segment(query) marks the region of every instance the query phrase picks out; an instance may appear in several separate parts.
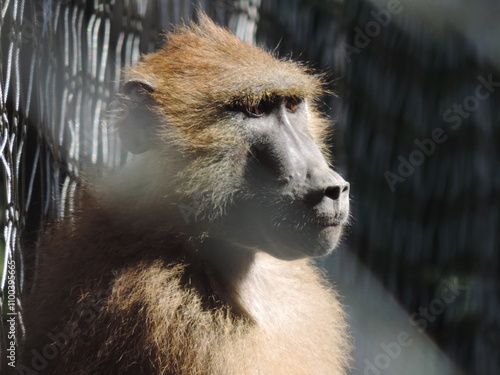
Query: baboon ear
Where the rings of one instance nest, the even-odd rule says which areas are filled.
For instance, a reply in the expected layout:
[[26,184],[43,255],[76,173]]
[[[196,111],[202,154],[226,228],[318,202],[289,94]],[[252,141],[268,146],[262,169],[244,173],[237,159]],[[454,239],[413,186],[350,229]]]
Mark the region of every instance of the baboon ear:
[[141,80],[132,80],[125,83],[122,88],[122,93],[130,99],[138,103],[145,103],[149,102],[154,103],[152,99],[150,94],[154,92],[154,90],[152,86],[149,82]]
[[118,124],[119,134],[123,145],[127,151],[137,154],[147,151],[154,146],[155,132],[158,126],[158,117],[154,109],[156,103],[151,95],[154,91],[152,85],[145,81],[139,80],[126,81],[122,88],[122,98],[123,106],[118,116]]

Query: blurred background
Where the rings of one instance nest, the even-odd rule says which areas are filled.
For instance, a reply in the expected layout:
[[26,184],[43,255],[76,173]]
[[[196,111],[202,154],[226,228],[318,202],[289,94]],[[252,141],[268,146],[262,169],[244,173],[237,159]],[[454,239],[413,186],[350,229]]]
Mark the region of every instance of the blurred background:
[[[228,27],[242,39],[263,45],[282,56],[300,60],[327,76],[329,88],[337,95],[323,98],[322,108],[332,119],[334,130],[331,142],[336,168],[352,185],[352,224],[340,248],[332,255],[319,261],[344,297],[355,345],[353,374],[500,374],[500,22],[500,1],[488,0],[473,2],[462,0],[222,0],[206,1],[170,0],[158,1],[122,0],[93,1],[75,0],[1,0],[0,5],[0,219],[3,230],[0,246],[0,269],[2,321],[0,328],[0,364],[6,368],[11,313],[16,313],[15,334],[19,343],[23,340],[22,295],[30,294],[29,281],[35,277],[37,253],[31,249],[43,224],[72,210],[79,171],[94,164],[115,168],[127,161],[110,123],[108,110],[120,85],[121,69],[162,45],[162,33],[183,20],[193,19],[196,7],[204,10],[217,22]],[[15,273],[8,272],[15,261]]]

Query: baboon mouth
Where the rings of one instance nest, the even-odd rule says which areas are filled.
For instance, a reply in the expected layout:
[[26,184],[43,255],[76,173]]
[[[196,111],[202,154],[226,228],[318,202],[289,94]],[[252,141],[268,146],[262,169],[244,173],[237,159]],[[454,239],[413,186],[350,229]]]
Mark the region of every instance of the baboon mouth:
[[[344,222],[338,218],[332,217],[316,217],[316,218],[304,221],[298,224],[293,225],[283,229],[277,233],[281,239],[281,243],[290,243],[290,249],[294,249],[293,253],[300,257],[307,256],[314,257],[326,255],[332,251],[337,245],[343,229]],[[292,253],[285,255],[285,257],[291,257]]]
[[317,218],[316,221],[316,226],[321,227],[334,227],[339,226],[343,224],[343,222],[341,219],[333,217],[328,217],[326,218]]
[[294,222],[288,222],[288,226],[296,230],[316,230],[325,228],[330,227],[338,227],[344,225],[345,221],[342,216],[336,215],[323,215],[306,218],[302,218]]

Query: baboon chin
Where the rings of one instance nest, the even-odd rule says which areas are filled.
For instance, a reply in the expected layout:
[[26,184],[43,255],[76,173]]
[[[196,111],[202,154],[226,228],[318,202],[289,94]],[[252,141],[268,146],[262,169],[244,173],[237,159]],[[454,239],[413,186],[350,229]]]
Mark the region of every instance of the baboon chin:
[[[50,226],[39,244],[40,263],[38,268],[35,292],[25,300],[27,339],[20,366],[48,374],[201,374],[220,375],[280,374],[345,375],[349,360],[349,341],[343,312],[334,291],[324,283],[309,258],[331,253],[338,242],[349,215],[349,184],[330,168],[325,140],[330,126],[314,104],[323,93],[321,79],[296,62],[280,59],[260,48],[244,43],[200,13],[198,23],[178,27],[167,36],[165,48],[143,57],[137,65],[128,70],[116,115],[118,132],[125,148],[137,156],[122,170],[99,181],[83,184],[75,212]],[[47,346],[53,351],[42,367],[36,353],[43,353]]]
[[230,208],[227,216],[220,227],[219,232],[214,230],[214,237],[232,240],[240,245],[250,247],[258,251],[263,251],[280,259],[287,260],[327,255],[335,248],[339,241],[345,224],[347,211],[336,212],[331,199],[325,198],[323,203],[324,211],[319,211],[322,205],[310,206],[303,202],[299,203],[271,201],[261,207],[256,203],[252,201],[237,204]]

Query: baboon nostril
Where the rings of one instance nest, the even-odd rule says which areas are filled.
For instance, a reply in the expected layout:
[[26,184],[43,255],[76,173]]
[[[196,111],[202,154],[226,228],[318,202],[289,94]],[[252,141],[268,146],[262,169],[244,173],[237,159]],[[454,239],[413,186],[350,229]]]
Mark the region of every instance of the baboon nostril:
[[333,200],[337,200],[340,196],[341,192],[341,188],[338,186],[331,186],[333,187],[328,187],[325,192],[325,195]]
[[350,184],[348,183],[346,183],[343,188],[342,191],[342,193],[344,193],[348,191],[350,187]]

